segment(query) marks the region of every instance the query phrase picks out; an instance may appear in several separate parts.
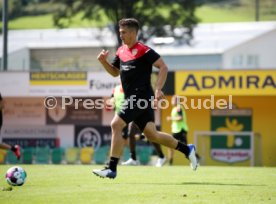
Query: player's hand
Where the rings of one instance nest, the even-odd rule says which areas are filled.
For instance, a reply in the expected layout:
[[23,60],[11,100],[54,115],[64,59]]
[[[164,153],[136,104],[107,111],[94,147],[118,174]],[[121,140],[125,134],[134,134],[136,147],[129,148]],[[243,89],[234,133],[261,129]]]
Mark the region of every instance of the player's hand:
[[163,98],[164,98],[164,94],[162,90],[158,89],[156,89],[155,94],[155,99],[159,100]]
[[109,52],[108,50],[102,50],[98,56],[97,59],[101,62],[102,62],[106,61],[108,56]]

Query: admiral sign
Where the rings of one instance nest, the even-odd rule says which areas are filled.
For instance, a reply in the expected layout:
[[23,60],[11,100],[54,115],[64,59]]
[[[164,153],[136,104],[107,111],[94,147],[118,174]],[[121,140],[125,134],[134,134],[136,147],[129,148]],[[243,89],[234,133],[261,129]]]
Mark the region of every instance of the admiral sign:
[[240,70],[236,71],[183,71],[177,72],[175,77],[176,81],[175,86],[175,91],[177,95],[194,96],[192,95],[200,96],[213,94],[214,95],[240,95],[244,96],[248,95],[263,95],[267,96],[272,95],[276,95],[276,70],[249,70]]

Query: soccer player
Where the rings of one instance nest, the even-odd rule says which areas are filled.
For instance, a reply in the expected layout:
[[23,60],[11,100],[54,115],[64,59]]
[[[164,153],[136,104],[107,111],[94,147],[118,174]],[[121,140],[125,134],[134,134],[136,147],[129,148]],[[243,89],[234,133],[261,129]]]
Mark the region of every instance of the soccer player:
[[[172,103],[173,107],[171,112],[171,116],[168,116],[166,120],[171,121],[171,128],[172,136],[179,141],[180,141],[185,144],[187,144],[187,134],[189,129],[188,127],[186,113],[183,106],[180,104],[180,100],[178,96],[174,95],[172,98]],[[169,164],[172,165],[173,163],[173,161],[174,149],[170,148],[169,149],[168,154]],[[197,159],[199,159],[199,157],[197,153],[196,154]]]
[[[128,137],[129,139],[130,158],[126,161],[121,164],[123,165],[139,165],[139,162],[136,157],[136,142],[135,135],[139,135],[141,134],[139,129],[135,123],[133,122],[132,122],[128,124],[130,125],[125,126],[122,132],[122,136],[126,141]],[[119,114],[120,111],[124,102],[125,97],[123,89],[121,84],[115,87],[112,92],[112,97],[109,101],[110,105],[114,104],[114,109],[116,114]],[[157,153],[159,158],[158,158],[156,163],[156,167],[162,167],[166,161],[166,159],[162,151],[160,144],[154,143],[152,143]]]
[[[192,144],[187,145],[177,140],[168,134],[156,130],[154,119],[154,111],[151,105],[153,95],[157,101],[164,97],[162,89],[166,80],[168,69],[160,55],[153,50],[142,43],[137,41],[137,35],[139,28],[139,22],[133,18],[119,20],[119,29],[120,37],[123,43],[118,49],[112,63],[107,62],[108,51],[102,50],[98,56],[98,59],[108,73],[115,77],[120,75],[122,85],[125,95],[125,103],[119,114],[115,115],[111,123],[112,135],[110,158],[109,165],[103,169],[94,169],[93,173],[98,176],[102,177],[115,178],[117,175],[117,165],[122,152],[123,146],[122,130],[126,125],[132,121],[134,121],[147,138],[148,140],[180,151],[190,160],[192,169],[196,170],[198,165],[195,153],[195,146]],[[154,92],[152,89],[150,79],[152,71],[152,66],[158,67],[159,71]]]
[[[21,155],[20,150],[20,146],[18,145],[11,146],[7,144],[3,143],[0,143],[0,149],[10,150],[13,151],[13,152],[19,161]],[[2,110],[4,109],[4,105],[3,100],[1,93],[0,94],[0,132],[1,134],[1,130],[3,122],[3,115]]]

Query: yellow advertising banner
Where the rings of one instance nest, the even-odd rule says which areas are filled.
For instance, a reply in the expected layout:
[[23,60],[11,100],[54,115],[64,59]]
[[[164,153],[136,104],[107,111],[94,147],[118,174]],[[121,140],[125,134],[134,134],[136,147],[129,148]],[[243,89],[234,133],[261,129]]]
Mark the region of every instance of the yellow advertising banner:
[[215,71],[211,71],[180,71],[175,73],[175,92],[177,95],[192,96],[220,95],[252,96],[276,96],[276,70],[225,70]]
[[62,85],[60,86],[68,85],[72,86],[73,84],[74,86],[81,85],[87,85],[87,73],[85,72],[63,72],[54,71],[50,72],[30,72],[30,84],[35,86],[36,85],[40,85],[38,86],[44,85],[46,86],[53,85],[51,86],[56,85],[54,86]]

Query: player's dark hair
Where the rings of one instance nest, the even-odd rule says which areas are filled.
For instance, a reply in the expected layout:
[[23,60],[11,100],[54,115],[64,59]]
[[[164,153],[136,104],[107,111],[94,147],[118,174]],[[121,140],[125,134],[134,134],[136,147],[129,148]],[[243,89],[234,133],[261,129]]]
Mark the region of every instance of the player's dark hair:
[[121,19],[119,22],[119,26],[122,27],[126,26],[126,27],[135,29],[137,33],[139,29],[139,21],[137,19],[133,18],[123,18],[125,19]]

